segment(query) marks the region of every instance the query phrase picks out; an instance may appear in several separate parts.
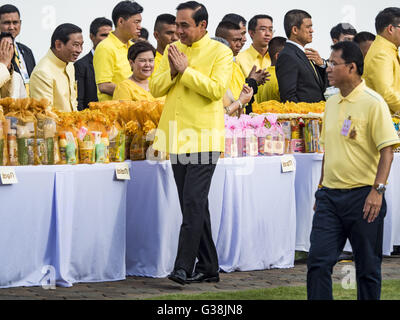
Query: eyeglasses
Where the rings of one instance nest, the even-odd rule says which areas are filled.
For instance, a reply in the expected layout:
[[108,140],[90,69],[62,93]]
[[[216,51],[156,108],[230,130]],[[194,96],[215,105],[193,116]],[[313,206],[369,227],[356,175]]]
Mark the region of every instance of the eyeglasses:
[[327,60],[326,63],[328,68],[329,66],[332,70],[333,69],[337,66],[342,65],[346,65],[350,63],[340,63],[338,64],[332,61]]
[[391,25],[396,28],[400,28],[400,25]]

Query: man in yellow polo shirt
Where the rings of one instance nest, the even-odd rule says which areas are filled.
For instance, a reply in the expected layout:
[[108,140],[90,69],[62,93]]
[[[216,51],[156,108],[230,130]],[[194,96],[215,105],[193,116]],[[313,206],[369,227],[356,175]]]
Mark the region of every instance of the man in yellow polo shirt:
[[157,69],[160,63],[165,50],[166,46],[178,40],[178,37],[176,31],[175,16],[168,14],[160,14],[156,19],[154,30],[154,37],[157,42],[156,54],[154,64],[154,73]]
[[369,49],[365,58],[365,71],[364,76],[367,86],[379,93],[384,98],[392,113],[400,113],[400,61],[398,49],[400,45],[400,8],[393,7],[391,8],[386,8],[377,15],[375,22],[377,34],[376,38]]
[[112,13],[112,19],[115,26],[115,31],[111,32],[96,48],[93,59],[93,64],[95,72],[96,83],[98,88],[98,95],[99,101],[103,101],[112,100],[113,95],[116,85],[128,78],[132,73],[130,65],[127,57],[129,48],[133,43],[130,39],[138,39],[140,35],[143,8],[137,3],[133,1],[122,1],[115,6]]
[[325,148],[325,153],[322,168],[320,185],[316,194],[316,203],[312,229],[310,239],[311,245],[307,262],[308,266],[307,285],[308,299],[332,299],[332,270],[348,238],[351,243],[355,260],[358,299],[379,300],[381,290],[381,268],[384,218],[386,213],[386,205],[384,194],[393,158],[393,149],[400,144],[400,140],[395,131],[387,105],[381,96],[367,87],[361,77],[363,73],[363,55],[358,45],[353,42],[340,42],[333,45],[327,71],[330,83],[339,89],[340,93],[333,96],[327,101],[323,122],[321,141]]
[[75,70],[73,64],[78,58],[82,51],[83,41],[82,30],[77,26],[67,23],[57,27],[54,32],[51,39],[51,47],[45,57],[41,59],[32,72],[30,80],[30,96],[38,100],[44,98],[50,101],[55,109],[62,112],[69,112],[77,110],[77,88],[75,78]]
[[248,28],[249,33],[252,40],[252,45],[246,50],[238,54],[237,58],[237,62],[240,66],[242,70],[244,75],[247,77],[252,69],[255,64],[257,69],[264,69],[268,68],[271,64],[271,60],[268,51],[268,45],[273,36],[274,31],[273,28],[273,20],[271,16],[267,15],[256,15],[249,21]]
[[[219,268],[217,252],[212,238],[208,202],[208,195],[211,181],[220,153],[224,151],[224,117],[222,100],[231,78],[233,58],[232,51],[221,43],[210,39],[206,29],[208,24],[208,13],[205,6],[192,0],[178,5],[176,20],[177,30],[180,40],[175,44],[168,46],[168,54],[164,54],[159,67],[150,82],[150,90],[154,97],[166,96],[166,100],[153,147],[158,151],[169,152],[180,201],[183,218],[180,232],[177,255],[173,271],[168,278],[180,284],[196,282],[219,282]],[[196,257],[198,261],[195,268]]]

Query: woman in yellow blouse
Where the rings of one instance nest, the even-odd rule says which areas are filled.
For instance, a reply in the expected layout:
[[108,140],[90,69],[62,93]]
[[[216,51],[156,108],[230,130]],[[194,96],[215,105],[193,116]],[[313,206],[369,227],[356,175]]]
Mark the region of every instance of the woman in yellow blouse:
[[128,59],[133,73],[132,76],[117,85],[113,96],[113,100],[134,101],[142,101],[140,100],[152,101],[156,100],[149,91],[149,79],[153,72],[154,66],[154,61],[156,50],[150,43],[141,41],[131,46],[128,52]]

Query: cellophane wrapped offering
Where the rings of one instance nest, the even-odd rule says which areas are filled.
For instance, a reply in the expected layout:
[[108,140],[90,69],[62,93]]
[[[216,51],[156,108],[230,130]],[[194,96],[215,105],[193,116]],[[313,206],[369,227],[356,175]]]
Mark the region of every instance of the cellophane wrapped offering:
[[271,126],[270,129],[269,128],[272,138],[272,151],[273,155],[283,155],[284,153],[285,139],[285,135],[282,128],[280,124],[277,120],[277,116],[272,114],[273,115],[268,115],[266,118],[269,122]]
[[7,129],[6,120],[4,116],[3,109],[3,108],[0,104],[0,166],[2,166],[6,165],[8,161],[7,150]]
[[225,151],[224,156],[227,158],[233,158],[238,157],[238,151],[237,136],[235,132],[239,127],[238,119],[235,117],[231,117],[227,115],[225,115]]

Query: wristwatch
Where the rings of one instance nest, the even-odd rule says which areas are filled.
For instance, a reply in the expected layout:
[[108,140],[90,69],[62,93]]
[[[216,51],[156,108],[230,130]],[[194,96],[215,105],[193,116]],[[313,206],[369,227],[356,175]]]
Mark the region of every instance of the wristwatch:
[[386,187],[385,184],[376,184],[373,186],[374,188],[378,193],[378,194],[382,195],[386,191]]

